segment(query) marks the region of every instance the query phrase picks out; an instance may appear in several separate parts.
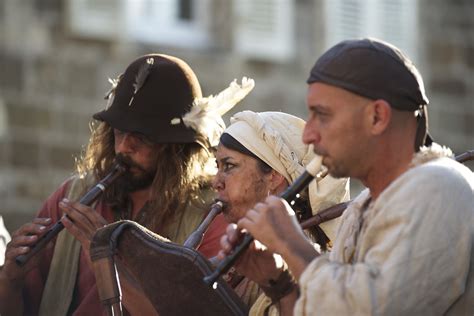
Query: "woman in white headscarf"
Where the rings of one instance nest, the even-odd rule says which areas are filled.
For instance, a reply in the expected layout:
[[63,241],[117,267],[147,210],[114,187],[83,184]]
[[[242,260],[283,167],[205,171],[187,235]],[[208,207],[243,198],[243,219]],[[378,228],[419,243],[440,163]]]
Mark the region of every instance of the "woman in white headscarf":
[[[302,142],[302,137],[305,121],[295,116],[279,112],[265,112],[257,113],[250,111],[244,111],[234,115],[231,119],[231,125],[226,129],[221,137],[216,156],[218,171],[213,182],[213,186],[217,191],[218,199],[225,203],[223,216],[228,223],[235,223],[251,208],[257,203],[264,200],[268,195],[279,195],[299,176],[305,171],[305,166],[315,157],[312,148]],[[302,198],[298,204],[293,206],[297,209],[299,219],[305,219],[326,208],[349,199],[349,190],[348,179],[337,179],[327,176],[319,181],[313,181],[305,192],[302,192]],[[251,305],[260,293],[258,286],[254,283],[242,278],[231,273],[229,282],[233,284],[240,283],[234,288],[246,304]],[[335,232],[337,220],[333,220],[312,229],[307,234],[324,249],[333,237]],[[224,220],[218,217],[209,229],[208,234],[216,235],[217,225]],[[260,280],[253,280],[260,284]]]

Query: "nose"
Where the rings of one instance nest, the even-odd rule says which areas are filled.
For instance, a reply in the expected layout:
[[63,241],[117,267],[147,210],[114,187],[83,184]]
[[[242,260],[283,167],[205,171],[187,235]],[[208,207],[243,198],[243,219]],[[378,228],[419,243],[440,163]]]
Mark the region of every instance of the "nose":
[[128,133],[124,133],[120,135],[115,135],[115,149],[117,153],[118,153],[128,154],[134,152],[136,149],[136,143],[133,136]]
[[321,141],[321,136],[315,124],[311,124],[309,121],[305,126],[303,133],[302,139],[304,143],[309,145],[310,144],[316,145],[317,144]]
[[216,175],[214,177],[212,181],[212,186],[214,190],[218,191],[222,191],[225,187],[223,179],[221,174],[219,170]]

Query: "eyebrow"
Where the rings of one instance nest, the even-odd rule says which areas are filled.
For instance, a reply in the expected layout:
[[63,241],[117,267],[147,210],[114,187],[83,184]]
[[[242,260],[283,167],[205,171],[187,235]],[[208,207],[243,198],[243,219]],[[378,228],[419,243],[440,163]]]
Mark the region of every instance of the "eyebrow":
[[326,112],[330,111],[330,108],[322,104],[318,103],[316,104],[308,104],[308,109],[311,110],[318,110]]
[[231,157],[225,156],[225,157],[218,159],[216,156],[216,160],[217,164],[219,162],[227,163],[226,162],[231,159]]
[[224,162],[228,162],[230,160],[235,160],[235,158],[233,157],[226,156],[220,159],[219,160],[219,161]]

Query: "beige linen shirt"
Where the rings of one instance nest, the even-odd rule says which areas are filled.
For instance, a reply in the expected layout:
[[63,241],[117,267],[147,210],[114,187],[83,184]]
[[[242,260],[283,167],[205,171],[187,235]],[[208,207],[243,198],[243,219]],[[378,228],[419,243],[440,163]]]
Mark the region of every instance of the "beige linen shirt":
[[[332,251],[313,260],[300,277],[300,296],[295,306],[295,315],[474,315],[474,269],[473,256],[474,222],[473,174],[469,169],[449,158],[438,158],[411,168],[387,187],[375,201],[370,202],[370,195],[368,189],[361,193],[344,213]],[[364,212],[364,204],[369,204]]]

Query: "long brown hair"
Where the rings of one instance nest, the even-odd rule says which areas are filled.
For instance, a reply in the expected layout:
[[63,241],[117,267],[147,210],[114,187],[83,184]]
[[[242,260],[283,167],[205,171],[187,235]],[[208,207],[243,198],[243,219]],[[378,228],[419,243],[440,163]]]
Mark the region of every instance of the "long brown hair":
[[[212,174],[209,170],[210,156],[206,150],[196,143],[189,144],[162,144],[158,147],[156,171],[151,187],[150,198],[146,207],[137,215],[137,221],[156,232],[160,231],[174,215],[176,210],[186,206],[189,201],[199,199],[199,191],[210,186]],[[115,157],[113,128],[105,122],[94,121],[90,124],[91,130],[91,138],[81,157],[76,162],[77,171],[81,176],[92,172],[96,179],[104,177],[114,162]],[[103,197],[116,213],[125,213],[130,202],[128,195],[120,186],[112,184]],[[121,216],[126,218],[131,215]]]

